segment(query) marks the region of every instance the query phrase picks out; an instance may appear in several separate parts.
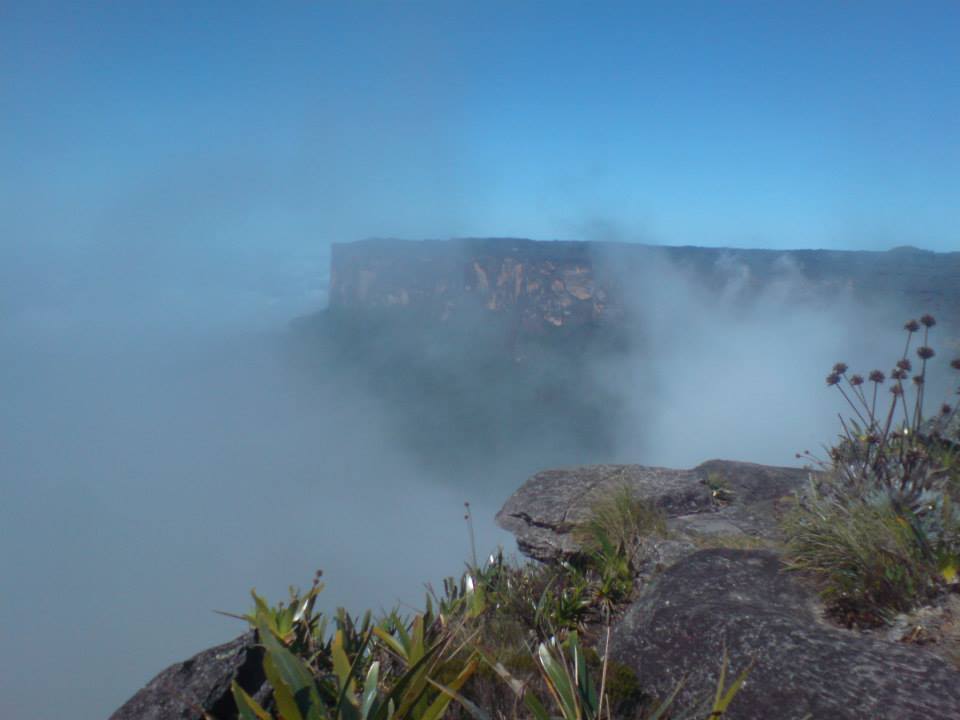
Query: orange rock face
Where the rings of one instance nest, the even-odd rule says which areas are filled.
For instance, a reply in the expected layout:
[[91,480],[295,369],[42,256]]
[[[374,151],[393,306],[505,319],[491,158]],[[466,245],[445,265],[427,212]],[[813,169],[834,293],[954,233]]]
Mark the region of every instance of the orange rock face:
[[[537,334],[622,321],[626,317],[623,282],[634,287],[650,278],[650,267],[673,267],[705,289],[721,293],[759,291],[764,285],[787,278],[792,289],[801,291],[797,301],[843,292],[868,304],[898,302],[905,314],[930,312],[949,324],[960,324],[960,253],[935,253],[909,248],[880,252],[738,250],[725,248],[659,247],[628,244],[537,241],[493,238],[440,241],[370,240],[333,245],[329,302],[330,308],[373,310],[385,308],[419,313],[430,319],[451,323],[486,312],[506,322],[515,334]],[[599,268],[616,270],[605,274]]]
[[606,294],[597,294],[587,245],[583,243],[535,243],[531,241],[494,240],[468,241],[444,242],[367,241],[334,246],[330,306],[345,308],[408,308],[445,322],[455,321],[458,315],[481,309],[509,319],[524,333],[535,333],[566,326],[576,327],[599,322],[603,318]]

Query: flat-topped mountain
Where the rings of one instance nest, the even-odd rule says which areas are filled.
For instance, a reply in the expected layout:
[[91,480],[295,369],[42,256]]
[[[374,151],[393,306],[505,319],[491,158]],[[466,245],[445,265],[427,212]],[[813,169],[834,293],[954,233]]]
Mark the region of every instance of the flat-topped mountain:
[[349,378],[372,393],[388,413],[399,442],[432,466],[439,465],[461,478],[470,458],[489,470],[492,463],[516,473],[515,458],[522,458],[525,474],[543,466],[608,462],[625,442],[634,453],[671,398],[684,393],[659,391],[681,348],[698,354],[696,378],[737,356],[745,343],[784,344],[784,334],[799,326],[802,345],[816,344],[820,328],[848,327],[851,341],[839,340],[814,367],[811,354],[791,356],[790,363],[807,388],[815,390],[832,362],[857,347],[853,331],[897,333],[905,320],[929,312],[937,316],[936,349],[944,358],[955,355],[960,304],[960,253],[934,253],[907,247],[884,252],[808,250],[780,251],[492,238],[439,241],[369,240],[333,245],[329,307],[301,323],[305,361],[311,374]]
[[859,301],[896,303],[904,314],[928,312],[954,318],[960,308],[960,252],[937,253],[904,246],[889,251],[777,250],[655,246],[636,244],[553,241],[547,242],[508,238],[473,238],[442,241],[367,240],[333,245],[329,307],[336,309],[407,309],[444,321],[463,314],[484,311],[510,318],[520,334],[543,333],[558,328],[617,322],[628,313],[631,293],[638,283],[648,283],[665,268],[681,273],[708,288],[723,290],[733,283],[748,296],[778,281],[789,281],[795,291],[809,297],[846,291]]

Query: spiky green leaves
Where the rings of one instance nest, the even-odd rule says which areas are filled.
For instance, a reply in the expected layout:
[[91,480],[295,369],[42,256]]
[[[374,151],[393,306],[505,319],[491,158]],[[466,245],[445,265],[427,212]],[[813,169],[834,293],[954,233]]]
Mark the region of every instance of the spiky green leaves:
[[[477,659],[469,654],[460,656],[462,664],[450,685],[440,684],[434,677],[442,663],[449,670],[450,664],[458,662],[450,652],[450,638],[441,624],[428,622],[423,614],[417,615],[409,625],[395,617],[391,627],[369,627],[368,619],[364,621],[362,635],[357,636],[357,627],[344,612],[338,613],[338,627],[331,640],[320,648],[324,657],[302,658],[293,650],[288,620],[297,617],[298,609],[288,616],[285,610],[272,608],[254,593],[256,609],[249,618],[265,651],[263,667],[271,687],[279,718],[283,720],[439,720],[459,690],[477,669]],[[272,717],[235,682],[231,687],[242,720],[267,720]],[[391,653],[398,669],[384,673],[381,661],[373,659],[375,651]],[[316,667],[329,667],[332,672],[318,672]],[[301,612],[297,623],[307,616]]]

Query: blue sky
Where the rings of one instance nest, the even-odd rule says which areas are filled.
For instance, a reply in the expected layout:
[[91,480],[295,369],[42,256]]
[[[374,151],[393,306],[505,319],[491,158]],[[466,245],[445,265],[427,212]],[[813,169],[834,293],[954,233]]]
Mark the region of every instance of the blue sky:
[[960,57],[952,42],[960,35],[960,5],[953,2],[464,3],[22,3],[0,8],[0,244],[34,248],[216,263],[222,257],[281,255],[291,261],[328,243],[372,236],[429,237],[496,235],[759,247],[874,248],[911,244],[938,250],[960,250]]

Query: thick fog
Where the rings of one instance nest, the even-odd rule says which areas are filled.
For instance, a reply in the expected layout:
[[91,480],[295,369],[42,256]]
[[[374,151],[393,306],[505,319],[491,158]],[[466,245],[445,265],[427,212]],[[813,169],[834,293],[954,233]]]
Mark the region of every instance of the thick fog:
[[833,362],[886,367],[900,347],[896,309],[861,308],[845,295],[810,297],[796,269],[786,263],[758,297],[744,292],[745,269],[733,263],[718,269],[725,279],[720,294],[665,261],[626,278],[637,329],[630,355],[599,361],[587,371],[622,406],[608,451],[563,452],[577,441],[569,427],[553,423],[528,443],[502,447],[496,456],[480,462],[466,435],[462,447],[436,446],[453,461],[434,466],[405,444],[397,424],[424,408],[388,407],[362,377],[341,367],[304,363],[292,349],[290,320],[323,307],[328,249],[291,256],[276,253],[251,260],[226,253],[217,268],[183,253],[152,251],[144,264],[138,246],[107,245],[87,254],[8,258],[2,334],[0,464],[6,647],[0,681],[6,716],[26,717],[42,706],[51,716],[75,709],[80,717],[104,716],[165,665],[240,633],[243,625],[211,611],[246,611],[251,586],[277,601],[291,584],[306,585],[317,567],[326,571],[325,608],[414,607],[422,601],[423,583],[461,572],[470,549],[462,502],[472,501],[480,552],[512,544],[492,523],[498,505],[536,468],[576,461],[623,461],[686,467],[716,457],[789,465],[798,450],[815,449],[836,435],[839,399],[827,392],[822,379]]
[[[733,255],[721,255],[711,270],[716,285],[707,287],[703,276],[664,258],[640,268],[617,268],[605,263],[601,252],[597,267],[616,276],[626,288],[626,303],[634,322],[633,353],[597,368],[598,375],[625,398],[627,421],[617,430],[617,456],[625,461],[668,466],[691,466],[715,457],[783,465],[797,463],[796,454],[808,451],[825,459],[824,447],[842,432],[836,413],[850,413],[841,396],[823,383],[834,363],[842,361],[864,376],[875,367],[888,372],[903,351],[904,325],[910,312],[893,296],[868,305],[855,297],[850,287],[824,287],[811,283],[787,253],[778,259],[768,277],[761,277]],[[927,393],[936,403],[947,398],[946,353],[932,361]],[[942,341],[954,332],[940,325],[930,340],[943,351]]]
[[[287,349],[289,320],[319,307],[326,268],[322,250],[304,265],[244,264],[226,254],[220,271],[199,273],[188,257],[151,256],[160,268],[147,274],[112,249],[88,258],[46,257],[60,266],[61,290],[42,285],[46,274],[33,276],[33,296],[7,297],[0,340],[3,411],[0,420],[2,571],[5,651],[0,681],[4,717],[105,716],[164,666],[243,631],[242,623],[214,614],[212,610],[247,611],[251,586],[279,601],[290,584],[308,585],[314,569],[323,568],[328,584],[323,605],[360,609],[422,604],[423,583],[461,572],[470,552],[462,502],[472,500],[479,547],[492,550],[503,538],[493,530],[496,494],[450,487],[425,474],[384,429],[378,399],[343,376],[307,376],[292,369]],[[216,288],[191,287],[202,277]],[[188,280],[169,269],[179,263]],[[503,481],[518,486],[522,476]]]

